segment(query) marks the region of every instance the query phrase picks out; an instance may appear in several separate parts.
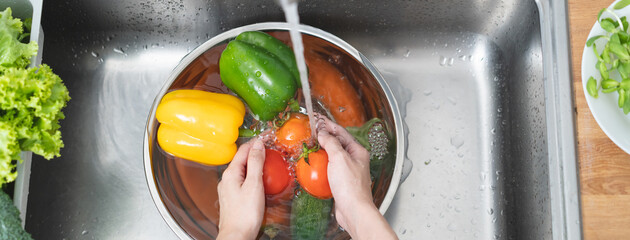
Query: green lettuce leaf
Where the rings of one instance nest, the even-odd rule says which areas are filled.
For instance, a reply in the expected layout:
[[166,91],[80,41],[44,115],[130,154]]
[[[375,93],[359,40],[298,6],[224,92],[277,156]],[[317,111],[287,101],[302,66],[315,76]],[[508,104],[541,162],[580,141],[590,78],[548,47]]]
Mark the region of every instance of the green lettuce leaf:
[[11,8],[7,8],[2,12],[0,12],[0,66],[9,67],[26,68],[30,63],[30,58],[36,54],[37,54],[38,46],[34,41],[27,44],[19,42],[23,36],[23,23],[18,19],[13,18]]
[[65,106],[70,97],[67,89],[60,78],[54,74],[49,66],[43,64],[38,67],[29,69],[0,67],[0,151],[0,178],[6,175],[5,179],[0,179],[0,185],[15,178],[9,171],[14,167],[16,161],[19,157],[20,150],[29,151],[42,156],[47,159],[60,156],[59,152],[63,145],[59,128],[59,120],[63,119],[64,115],[61,111]]
[[27,44],[20,42],[29,33],[23,33],[23,23],[18,19],[14,19],[11,15],[11,8],[7,9],[0,13],[0,186],[12,181],[17,177],[16,164],[21,161],[20,156],[20,151],[31,151],[48,159],[60,156],[60,149],[64,146],[61,137],[59,121],[65,117],[61,111],[70,98],[68,91],[59,76],[53,73],[50,67],[44,64],[38,67],[26,69],[30,62],[30,58],[37,53],[37,45],[34,41]]

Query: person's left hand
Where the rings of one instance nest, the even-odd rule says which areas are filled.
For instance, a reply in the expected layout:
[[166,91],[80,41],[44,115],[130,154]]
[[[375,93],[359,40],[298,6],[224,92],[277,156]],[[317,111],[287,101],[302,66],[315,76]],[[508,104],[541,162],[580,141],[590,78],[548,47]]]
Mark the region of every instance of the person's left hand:
[[263,167],[265,159],[265,150],[263,142],[259,139],[255,139],[245,144],[241,145],[227,169],[223,173],[222,178],[218,186],[218,192],[220,208],[219,233],[216,239],[255,239],[259,231],[263,218],[265,203],[263,181],[262,182]]

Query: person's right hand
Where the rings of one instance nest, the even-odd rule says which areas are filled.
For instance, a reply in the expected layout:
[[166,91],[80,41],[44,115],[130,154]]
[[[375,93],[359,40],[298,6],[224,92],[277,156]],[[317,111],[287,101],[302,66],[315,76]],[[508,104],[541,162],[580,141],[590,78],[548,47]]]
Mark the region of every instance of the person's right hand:
[[396,235],[374,204],[371,192],[371,183],[369,167],[370,161],[370,153],[359,144],[349,132],[339,125],[326,118],[320,118],[325,122],[320,122],[318,130],[318,140],[322,148],[326,149],[329,159],[327,174],[332,194],[335,201],[335,213],[337,221],[341,227],[347,230],[354,239],[397,239]]
[[262,177],[265,158],[265,150],[263,142],[259,139],[254,139],[239,147],[232,161],[223,173],[222,178],[217,187],[219,199],[219,208],[220,212],[219,227],[219,233],[216,239],[255,239],[262,223],[265,205],[264,196],[264,190]]

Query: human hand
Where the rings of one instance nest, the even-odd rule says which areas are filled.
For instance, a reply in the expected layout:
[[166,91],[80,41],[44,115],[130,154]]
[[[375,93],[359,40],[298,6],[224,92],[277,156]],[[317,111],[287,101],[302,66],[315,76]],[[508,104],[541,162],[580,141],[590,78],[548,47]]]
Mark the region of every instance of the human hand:
[[322,148],[324,148],[328,154],[329,158],[328,170],[328,178],[332,194],[335,201],[335,213],[338,223],[344,228],[348,228],[347,219],[353,218],[351,210],[357,205],[373,205],[371,190],[371,182],[369,170],[369,152],[354,140],[354,138],[342,127],[326,118],[322,118],[324,122],[320,122],[318,130],[318,140]]
[[263,142],[259,139],[255,139],[240,146],[232,161],[224,172],[221,180],[218,185],[218,192],[220,208],[219,233],[216,239],[255,239],[259,231],[263,218],[265,203],[264,190],[262,178],[263,171],[262,171],[265,159],[265,150]]
[[328,170],[328,178],[332,194],[335,201],[335,216],[340,226],[348,231],[353,239],[398,239],[385,219],[374,205],[371,190],[371,181],[369,168],[370,162],[370,154],[365,148],[361,146],[347,130],[326,118],[320,118],[318,130],[318,141],[328,154],[329,158]]

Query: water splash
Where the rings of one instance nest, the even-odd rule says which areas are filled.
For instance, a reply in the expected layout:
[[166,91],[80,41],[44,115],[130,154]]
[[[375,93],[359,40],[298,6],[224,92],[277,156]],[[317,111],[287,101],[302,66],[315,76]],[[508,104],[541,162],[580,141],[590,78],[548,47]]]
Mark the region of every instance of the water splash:
[[298,29],[299,25],[299,18],[297,8],[298,2],[295,0],[280,0],[281,6],[285,14],[286,19],[289,25],[289,30],[298,69],[307,111],[309,118],[310,126],[313,139],[317,139],[316,130],[316,120],[313,113],[313,108],[308,79],[307,69],[304,56],[304,48],[301,34]]

